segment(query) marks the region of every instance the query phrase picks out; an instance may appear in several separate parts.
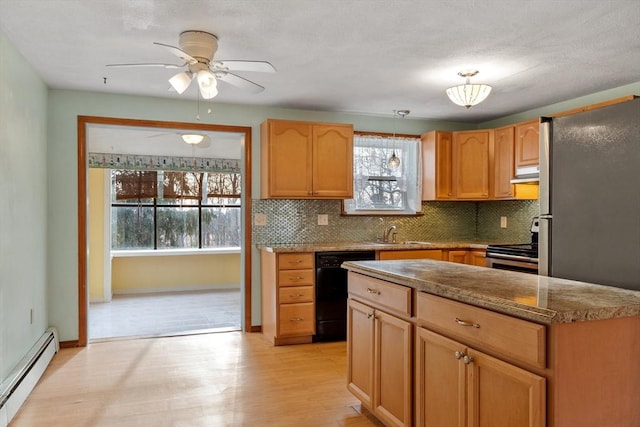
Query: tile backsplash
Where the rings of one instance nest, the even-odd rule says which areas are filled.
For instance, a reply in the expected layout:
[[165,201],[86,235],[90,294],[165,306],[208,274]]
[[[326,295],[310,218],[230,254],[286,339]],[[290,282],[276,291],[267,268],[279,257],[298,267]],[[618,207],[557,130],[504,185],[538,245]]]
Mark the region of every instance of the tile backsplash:
[[[342,242],[349,241],[372,241],[380,237],[387,226],[397,225],[397,240],[440,241],[483,241],[501,243],[530,242],[530,234],[529,230],[532,217],[538,214],[538,204],[537,200],[481,202],[423,202],[422,207],[423,216],[413,217],[377,217],[341,216],[341,202],[337,200],[306,200],[254,199],[252,202],[253,244]],[[266,218],[266,225],[255,225],[255,214],[264,214]],[[318,215],[328,215],[328,225],[318,225]],[[507,217],[507,228],[500,228],[500,219],[503,215]]]

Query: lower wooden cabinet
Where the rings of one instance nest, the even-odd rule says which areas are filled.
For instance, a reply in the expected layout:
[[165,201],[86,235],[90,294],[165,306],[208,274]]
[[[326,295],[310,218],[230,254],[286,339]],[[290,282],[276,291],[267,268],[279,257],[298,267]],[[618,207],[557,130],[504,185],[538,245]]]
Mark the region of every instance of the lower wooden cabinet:
[[314,257],[313,252],[297,253],[275,253],[263,251],[261,255],[262,324],[262,332],[267,339],[275,345],[305,343],[310,343],[315,333],[315,280]]
[[[413,420],[412,388],[413,384],[413,323],[375,307],[375,302],[368,306],[365,296],[362,302],[350,298],[348,305],[348,325],[347,340],[348,362],[347,387],[367,408],[388,426],[412,426]],[[386,293],[387,287],[381,291],[375,285],[375,279],[372,279],[372,285],[367,288],[373,296],[380,296]]]
[[415,250],[397,250],[379,251],[378,258],[380,260],[410,259],[427,259],[442,260],[442,250],[438,249],[419,249]]
[[443,259],[452,262],[480,266],[486,266],[486,251],[482,250],[448,250],[445,258],[443,255]]
[[455,427],[478,426],[506,426],[539,427],[545,426],[545,379],[537,375],[468,347],[458,342],[423,328],[416,329],[416,426],[450,426]]

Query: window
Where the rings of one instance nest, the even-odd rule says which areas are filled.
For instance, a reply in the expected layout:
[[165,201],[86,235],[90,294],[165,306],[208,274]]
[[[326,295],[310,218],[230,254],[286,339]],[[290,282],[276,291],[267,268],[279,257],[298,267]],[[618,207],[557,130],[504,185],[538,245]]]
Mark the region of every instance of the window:
[[187,172],[124,170],[111,170],[111,212],[112,234],[111,243],[112,249],[157,249],[235,247],[240,246],[241,234],[241,177],[239,173],[225,172]]
[[[381,136],[354,135],[354,199],[344,200],[344,210],[347,215],[378,215],[382,214],[405,215],[411,215],[421,212],[421,188],[420,139],[416,138]],[[394,152],[400,160],[400,166],[394,169],[388,165],[388,160]]]

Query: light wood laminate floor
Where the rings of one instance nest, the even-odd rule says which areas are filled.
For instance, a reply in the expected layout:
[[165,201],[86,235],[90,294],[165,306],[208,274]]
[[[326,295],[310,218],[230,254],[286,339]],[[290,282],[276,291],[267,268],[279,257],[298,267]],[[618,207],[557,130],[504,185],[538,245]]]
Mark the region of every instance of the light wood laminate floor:
[[318,427],[331,426],[382,426],[367,412],[362,413],[358,402],[346,389],[346,342],[336,342],[274,347],[268,344],[261,333],[228,332],[195,335],[92,343],[86,348],[62,349],[54,358],[40,381],[9,427],[104,427],[151,426],[155,427],[286,426]]

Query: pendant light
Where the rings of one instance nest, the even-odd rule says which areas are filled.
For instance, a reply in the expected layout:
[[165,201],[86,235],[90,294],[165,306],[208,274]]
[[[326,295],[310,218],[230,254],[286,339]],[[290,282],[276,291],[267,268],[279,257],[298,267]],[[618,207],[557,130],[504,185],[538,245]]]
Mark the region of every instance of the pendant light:
[[[395,170],[400,166],[401,162],[400,158],[396,155],[395,148],[395,141],[396,137],[395,126],[394,124],[393,142],[392,142],[394,146],[392,154],[390,158],[388,159],[387,164],[388,167]],[[402,118],[406,117],[410,112],[410,110],[394,110],[394,117],[398,116]]]
[[458,75],[466,79],[465,84],[458,85],[448,88],[446,92],[450,100],[455,104],[469,108],[480,103],[486,99],[491,91],[492,87],[485,84],[470,84],[470,78],[478,74],[480,72],[476,70],[460,71]]

